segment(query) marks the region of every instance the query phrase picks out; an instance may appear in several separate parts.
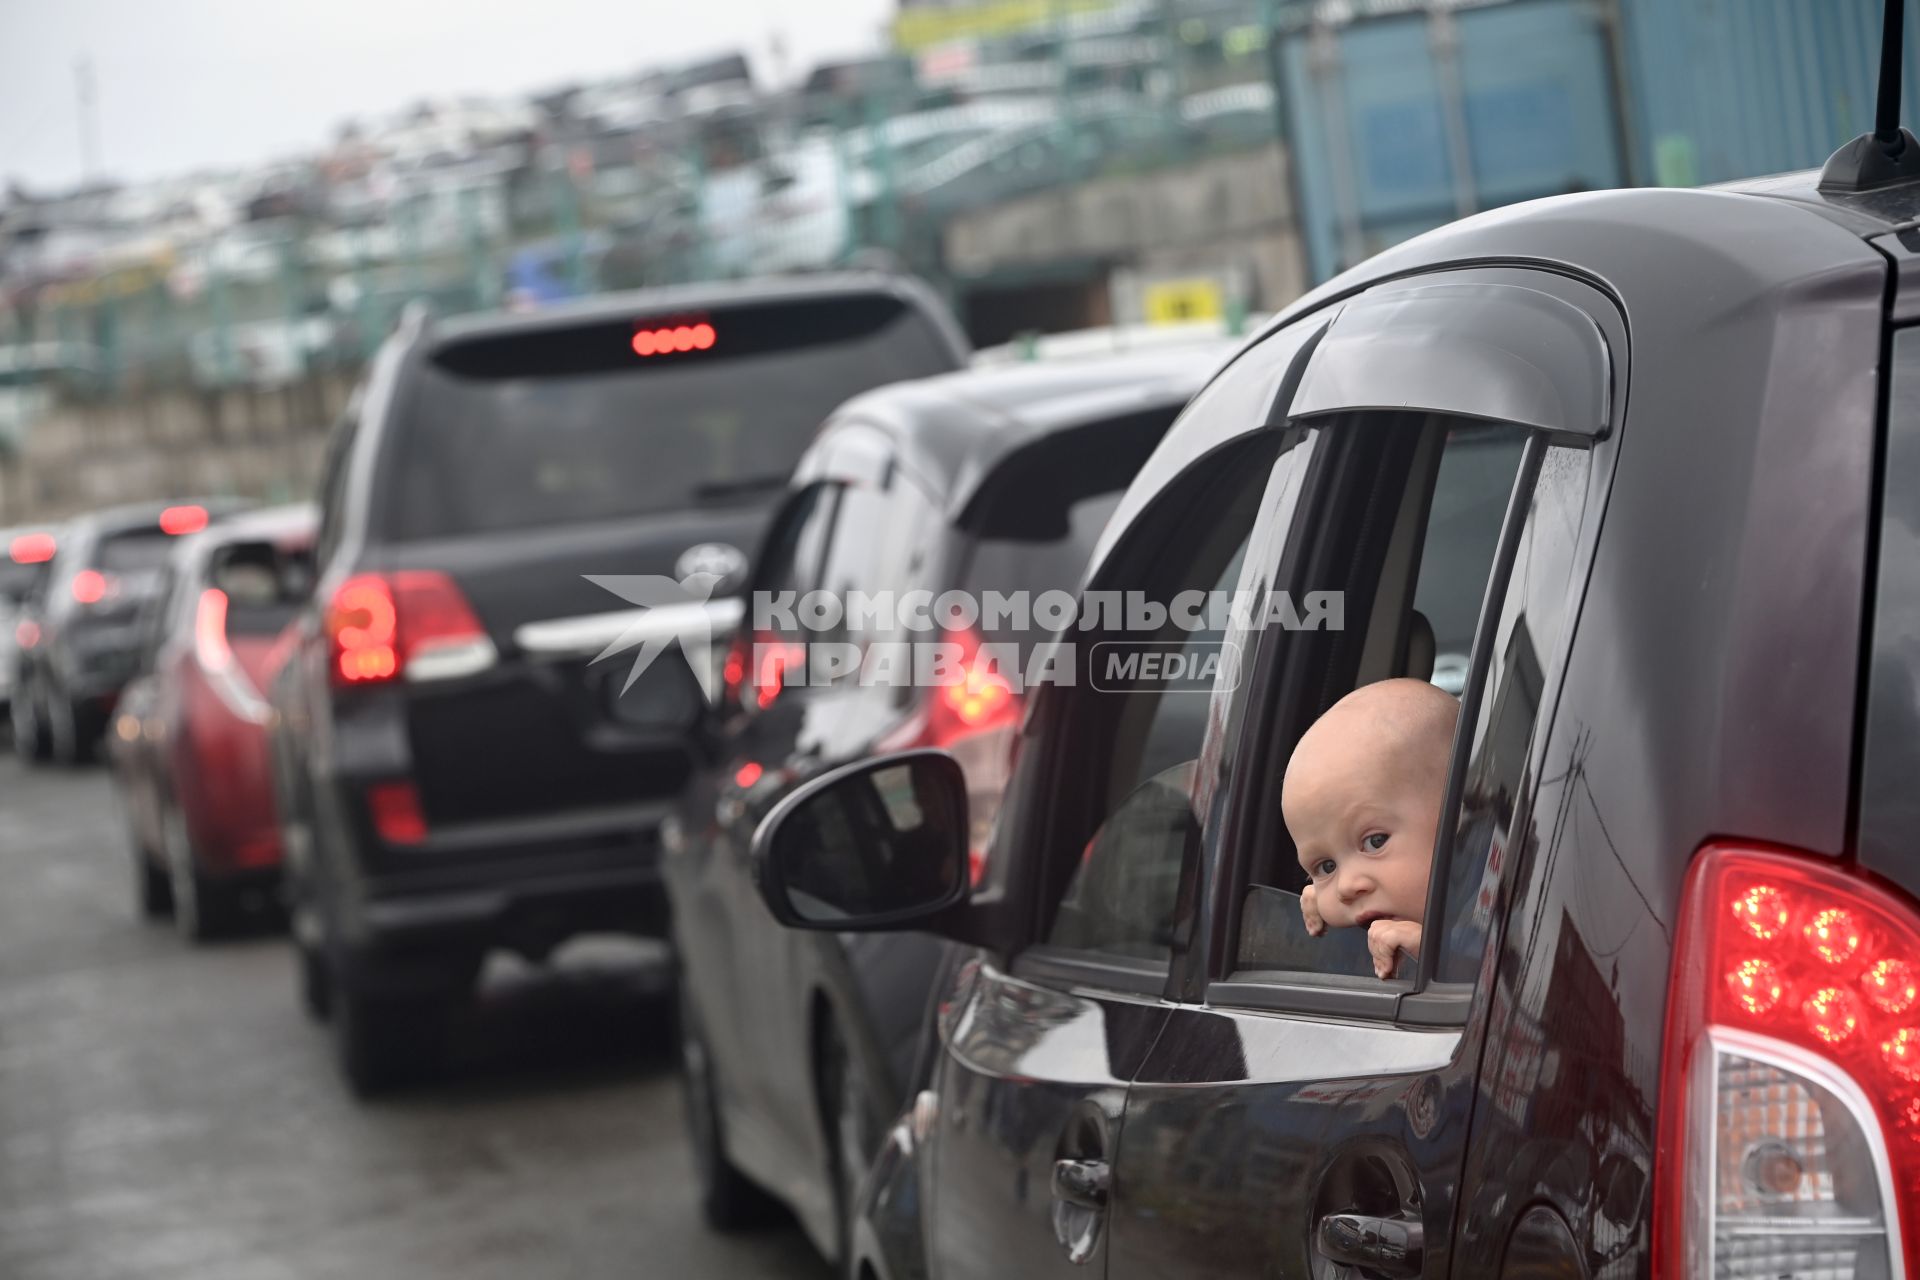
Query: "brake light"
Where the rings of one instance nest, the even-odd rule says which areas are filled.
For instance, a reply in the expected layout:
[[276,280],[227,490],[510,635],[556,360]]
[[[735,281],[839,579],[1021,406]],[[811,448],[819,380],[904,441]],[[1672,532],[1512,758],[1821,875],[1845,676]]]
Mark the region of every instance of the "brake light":
[[757,705],[761,710],[770,707],[784,689],[786,672],[805,667],[805,647],[798,643],[781,642],[769,633],[764,638],[756,636],[754,646],[755,669],[752,682]]
[[490,639],[454,581],[442,572],[410,570],[384,574],[361,574],[347,580],[335,591],[326,619],[332,651],[332,670],[337,683],[348,685],[376,683],[402,676],[415,681],[441,679],[474,673],[492,665],[497,656]]
[[20,622],[16,627],[15,634],[16,644],[22,649],[32,649],[38,644],[41,634],[40,628],[36,622],[30,620]]
[[978,634],[964,630],[949,630],[944,641],[961,646],[961,677],[931,690],[924,714],[880,746],[888,751],[930,746],[948,750],[960,765],[968,783],[969,860],[972,883],[977,886],[985,875],[989,839],[1009,777],[1020,717],[1021,700],[1009,680],[996,669]]
[[1900,1258],[1911,1275],[1920,1270],[1920,1055],[1920,913],[1901,896],[1822,859],[1727,846],[1709,846],[1698,855],[1687,879],[1676,937],[1664,1051],[1654,1237],[1655,1272],[1661,1276],[1768,1276],[1805,1270],[1858,1275],[1891,1274]]
[[637,355],[644,357],[678,352],[682,353],[711,349],[717,341],[717,332],[711,324],[703,322],[693,325],[664,326],[656,329],[638,329],[631,340],[632,348]]
[[56,542],[52,535],[45,533],[31,533],[15,537],[9,545],[10,558],[20,564],[44,563],[52,559],[56,549]]
[[197,608],[195,626],[195,653],[200,666],[209,673],[223,672],[231,667],[233,657],[226,631],[229,602],[226,592],[210,587],[202,592]]
[[184,505],[165,508],[159,516],[159,526],[164,534],[178,536],[198,532],[206,528],[209,522],[209,516],[205,508],[197,505]]
[[96,605],[107,596],[111,584],[107,576],[96,570],[84,569],[75,574],[71,582],[71,593],[74,600],[81,605]]
[[376,832],[382,841],[391,845],[418,845],[425,842],[428,833],[416,786],[411,781],[393,781],[373,784],[367,790],[368,807]]

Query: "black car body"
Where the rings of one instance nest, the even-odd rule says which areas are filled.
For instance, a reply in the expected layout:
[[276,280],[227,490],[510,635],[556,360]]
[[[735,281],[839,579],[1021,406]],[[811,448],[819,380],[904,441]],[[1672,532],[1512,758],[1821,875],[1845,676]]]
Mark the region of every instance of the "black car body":
[[[862,1197],[855,1264],[873,1276],[1648,1275],[1913,1274],[1919,1243],[1920,862],[1913,854],[1915,765],[1920,762],[1920,331],[1920,187],[1824,195],[1805,173],[1716,191],[1643,190],[1566,196],[1471,218],[1382,254],[1290,307],[1198,396],[1113,517],[1088,586],[1164,592],[1229,580],[1258,599],[1264,627],[1234,621],[1223,641],[1245,648],[1239,677],[1218,679],[1201,722],[1158,735],[1150,685],[1047,687],[1032,702],[983,886],[835,913],[818,905],[841,890],[789,831],[819,831],[821,813],[856,814],[890,772],[963,805],[939,753],[875,760],[792,796],[755,842],[770,909],[810,929],[933,928],[976,949],[944,988],[922,1080]],[[1460,716],[1419,961],[1381,982],[1342,936],[1306,937],[1278,783],[1294,743],[1319,712],[1361,682],[1429,671],[1460,616],[1469,620]],[[1341,591],[1341,626],[1311,625],[1303,592]],[[838,852],[856,861],[903,833],[877,824]]]
[[[935,975],[950,947],[926,934],[810,935],[780,929],[756,895],[749,860],[753,830],[769,809],[801,783],[875,752],[935,744],[964,762],[971,808],[973,874],[977,877],[1023,704],[1017,688],[1044,631],[1011,617],[915,631],[897,613],[911,592],[1035,598],[1074,589],[1107,517],[1181,408],[1233,349],[1221,341],[1184,350],[962,372],[872,391],[837,410],[799,464],[759,562],[727,693],[702,736],[706,755],[662,841],[682,983],[681,1022],[704,1209],[717,1226],[735,1223],[754,1199],[744,1178],[785,1200],[827,1257],[842,1252],[841,1224],[876,1142],[903,1101]],[[806,628],[799,613],[780,620],[772,605],[857,588],[895,602],[874,624]],[[885,646],[954,644],[970,675],[941,687],[913,686],[904,662],[888,677],[876,665]],[[815,664],[798,683],[768,668],[785,645],[809,646]],[[821,685],[822,647],[838,645],[862,669]],[[989,674],[990,653],[1008,674]]]
[[407,325],[381,350],[360,403],[332,439],[322,487],[316,600],[299,618],[295,651],[276,681],[274,743],[290,905],[310,1009],[333,1012],[346,1073],[361,1088],[430,1054],[420,1037],[493,947],[539,957],[571,935],[592,930],[662,934],[666,911],[657,871],[656,827],[689,773],[687,733],[702,699],[685,662],[660,663],[632,682],[626,660],[601,662],[653,605],[675,603],[726,625],[725,594],[736,590],[793,463],[828,412],[845,398],[885,382],[949,370],[963,362],[965,347],[945,310],[922,287],[896,278],[856,276],[633,293],[543,312]]
[[54,556],[28,596],[21,615],[33,625],[34,644],[19,648],[12,711],[16,747],[25,758],[71,764],[91,758],[122,690],[135,673],[140,645],[139,617],[160,586],[163,568],[178,538],[204,529],[209,521],[245,505],[234,500],[197,500],[116,507],[77,517],[63,527]]

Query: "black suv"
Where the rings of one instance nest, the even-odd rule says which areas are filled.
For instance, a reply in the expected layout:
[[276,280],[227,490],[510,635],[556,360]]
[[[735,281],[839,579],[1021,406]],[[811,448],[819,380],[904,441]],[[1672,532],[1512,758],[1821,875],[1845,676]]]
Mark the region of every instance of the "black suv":
[[[764,1187],[787,1201],[824,1255],[844,1253],[841,1230],[861,1175],[906,1094],[929,990],[949,948],[924,933],[851,938],[782,931],[754,894],[749,855],[755,826],[786,793],[850,761],[911,745],[939,746],[961,762],[968,782],[971,875],[985,875],[984,853],[1024,703],[1023,683],[1047,630],[1034,621],[1034,603],[1050,594],[1070,598],[1112,510],[1186,402],[1233,350],[1216,342],[1176,351],[968,371],[877,390],[842,406],[801,461],[759,561],[749,598],[756,625],[743,630],[726,671],[734,677],[701,731],[704,759],[661,841],[681,974],[681,1037],[702,1206],[711,1223],[726,1228],[751,1217]],[[824,620],[799,603],[820,592],[846,607],[854,588],[878,598],[880,614]],[[914,685],[914,658],[931,660],[944,645],[955,665],[945,684]],[[913,607],[914,592],[956,608],[942,621]],[[992,617],[979,607],[998,596],[1012,608]]]
[[667,916],[656,863],[656,827],[690,770],[686,734],[703,706],[696,675],[676,657],[629,681],[629,661],[600,661],[654,626],[677,635],[690,616],[723,634],[740,612],[736,592],[796,458],[837,403],[881,383],[954,369],[965,360],[964,342],[940,303],[911,281],[857,276],[626,294],[547,312],[406,325],[380,352],[361,401],[334,434],[323,477],[315,601],[299,618],[295,651],[274,684],[274,748],[292,922],[310,1011],[332,1015],[345,1074],[361,1090],[432,1058],[437,1014],[466,989],[487,949],[505,947],[538,958],[571,935],[595,929],[662,935]]
[[[974,949],[942,987],[916,1100],[893,1132],[859,1209],[854,1265],[880,1279],[1094,1273],[1115,1277],[1913,1274],[1920,1265],[1920,644],[1920,181],[1857,191],[1838,157],[1828,185],[1805,173],[1714,191],[1648,190],[1571,195],[1472,218],[1382,254],[1296,303],[1200,393],[1120,506],[1086,585],[1157,599],[1226,582],[1247,593],[1201,717],[1166,715],[1178,692],[1112,668],[1110,643],[1215,644],[1196,632],[1078,632],[1078,683],[1045,686],[1031,704],[983,886],[968,889],[964,781],[937,750],[862,762],[791,795],[755,836],[764,900],[783,921],[823,931],[930,928]],[[1382,982],[1344,936],[1307,937],[1278,784],[1296,740],[1320,713],[1359,684],[1436,671],[1453,618],[1468,618],[1459,722],[1418,962]],[[894,855],[937,839],[935,888]]]
[[143,608],[161,586],[162,572],[178,538],[205,528],[209,521],[245,505],[232,499],[120,506],[76,517],[61,529],[53,559],[31,588],[20,612],[32,643],[19,645],[11,708],[15,748],[26,760],[72,764],[91,759],[124,686],[135,674],[142,639],[138,623]]

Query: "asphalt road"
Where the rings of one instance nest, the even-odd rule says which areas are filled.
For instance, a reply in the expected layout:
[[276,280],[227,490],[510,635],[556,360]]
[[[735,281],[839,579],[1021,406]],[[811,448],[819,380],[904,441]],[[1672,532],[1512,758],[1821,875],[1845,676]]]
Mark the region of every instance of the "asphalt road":
[[353,1103],[334,1072],[327,1033],[299,1013],[290,947],[269,923],[243,938],[195,950],[135,915],[123,827],[104,770],[25,770],[9,753],[0,759],[0,1276],[8,1280],[355,1280],[691,1277],[830,1277],[791,1222],[730,1239],[708,1233],[696,1214],[671,1057],[657,996],[658,960],[633,946],[587,944],[550,969],[497,961],[454,1037],[453,1061],[441,1079],[372,1106]]

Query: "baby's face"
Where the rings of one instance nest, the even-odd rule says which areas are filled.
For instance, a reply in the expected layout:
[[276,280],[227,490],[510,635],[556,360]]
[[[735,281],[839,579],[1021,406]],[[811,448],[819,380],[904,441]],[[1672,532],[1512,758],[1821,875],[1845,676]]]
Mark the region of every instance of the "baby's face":
[[1330,927],[1363,927],[1378,919],[1397,919],[1423,923],[1441,800],[1417,780],[1368,780],[1355,773],[1346,779],[1324,778],[1324,785],[1303,788],[1297,804],[1291,785],[1283,805],[1301,865],[1316,888],[1315,905]]
[[1302,867],[1316,888],[1315,905],[1328,926],[1363,927],[1380,918],[1424,923],[1430,869],[1445,788],[1446,740],[1439,732],[1424,740],[1399,736],[1373,716],[1330,714],[1304,737],[1288,769],[1283,790],[1283,812]]

